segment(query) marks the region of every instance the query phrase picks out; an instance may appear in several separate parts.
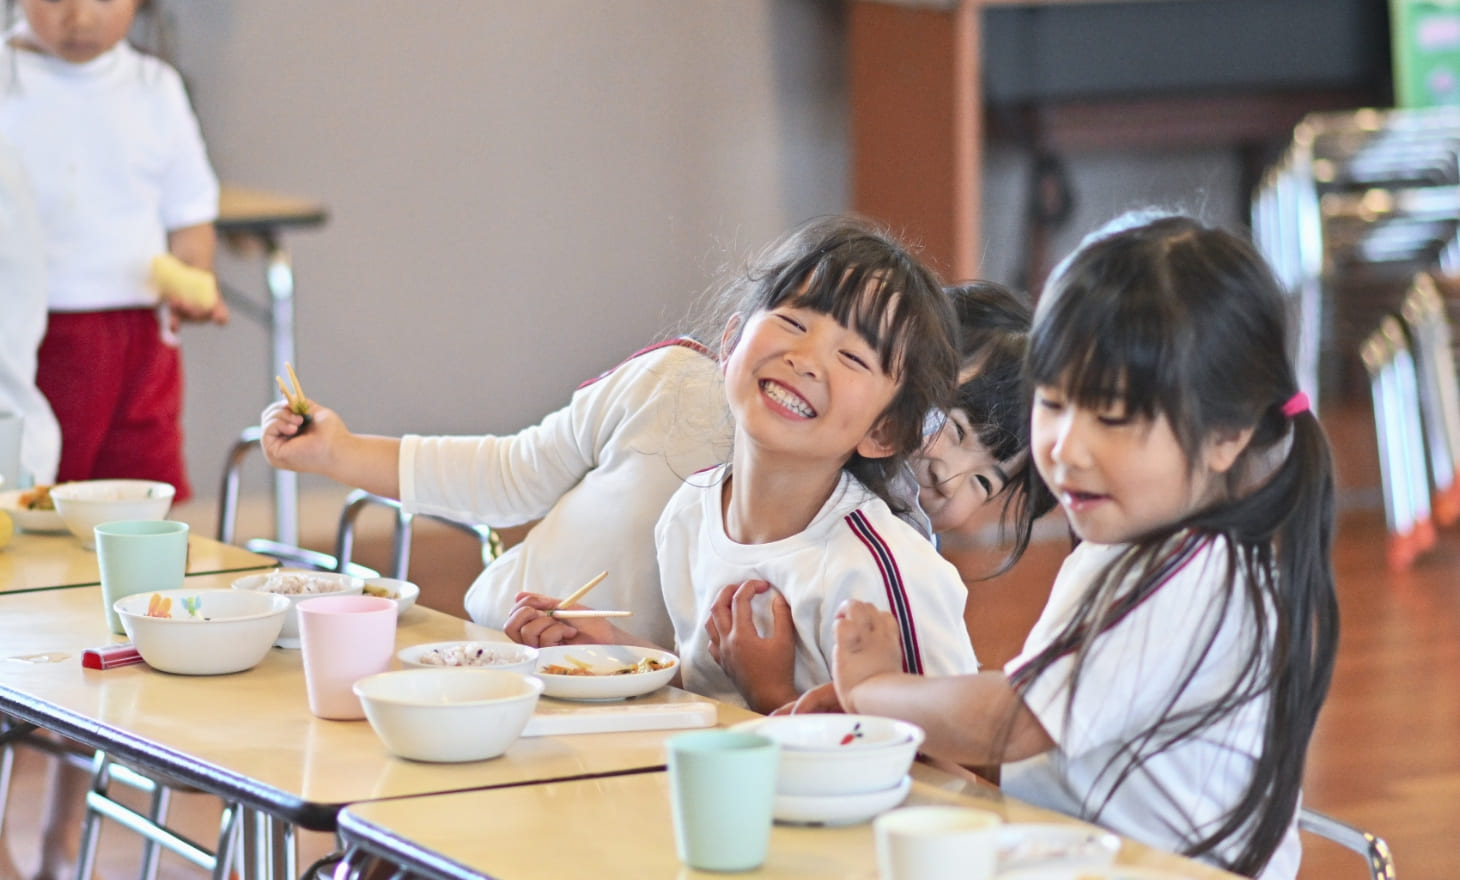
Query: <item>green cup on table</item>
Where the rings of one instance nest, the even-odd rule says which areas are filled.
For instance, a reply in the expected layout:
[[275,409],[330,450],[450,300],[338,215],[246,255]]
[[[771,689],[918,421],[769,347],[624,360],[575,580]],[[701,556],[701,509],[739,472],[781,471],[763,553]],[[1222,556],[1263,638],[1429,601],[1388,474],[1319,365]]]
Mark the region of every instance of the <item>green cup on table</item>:
[[112,633],[124,634],[124,628],[113,607],[117,600],[136,593],[177,589],[182,587],[186,568],[189,528],[187,523],[165,520],[103,522],[93,528],[101,580],[101,588],[107,621]]
[[779,764],[779,744],[769,738],[744,732],[713,730],[676,735],[667,741],[669,783],[677,853],[681,861],[696,869],[714,871],[747,871],[759,867],[766,859],[771,831],[776,778]]

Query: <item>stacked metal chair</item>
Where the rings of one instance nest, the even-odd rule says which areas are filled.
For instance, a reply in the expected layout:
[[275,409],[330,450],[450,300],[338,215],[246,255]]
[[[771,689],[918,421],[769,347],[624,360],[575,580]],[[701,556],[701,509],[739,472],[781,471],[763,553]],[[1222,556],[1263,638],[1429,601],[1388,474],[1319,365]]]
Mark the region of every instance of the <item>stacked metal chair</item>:
[[1300,384],[1316,403],[1321,387],[1339,376],[1335,367],[1351,365],[1363,339],[1385,315],[1395,310],[1416,273],[1433,269],[1460,227],[1460,108],[1444,107],[1420,110],[1362,110],[1308,115],[1299,124],[1283,157],[1265,173],[1253,196],[1252,221],[1254,239],[1291,295],[1297,337],[1292,342]]

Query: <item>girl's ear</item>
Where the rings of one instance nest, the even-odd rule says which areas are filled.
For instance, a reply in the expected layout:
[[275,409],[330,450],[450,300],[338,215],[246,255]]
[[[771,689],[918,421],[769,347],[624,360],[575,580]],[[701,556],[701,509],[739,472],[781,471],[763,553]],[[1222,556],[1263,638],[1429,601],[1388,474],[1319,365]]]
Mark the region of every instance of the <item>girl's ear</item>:
[[1207,467],[1214,473],[1223,474],[1230,470],[1239,456],[1246,448],[1255,430],[1255,425],[1238,430],[1217,431],[1208,440],[1202,455]]
[[727,361],[739,338],[741,326],[741,317],[738,313],[730,316],[722,333],[719,354],[719,359],[722,364]]
[[873,427],[857,446],[856,453],[867,459],[876,459],[889,457],[895,453],[895,446],[886,440],[887,430],[887,419],[882,419]]

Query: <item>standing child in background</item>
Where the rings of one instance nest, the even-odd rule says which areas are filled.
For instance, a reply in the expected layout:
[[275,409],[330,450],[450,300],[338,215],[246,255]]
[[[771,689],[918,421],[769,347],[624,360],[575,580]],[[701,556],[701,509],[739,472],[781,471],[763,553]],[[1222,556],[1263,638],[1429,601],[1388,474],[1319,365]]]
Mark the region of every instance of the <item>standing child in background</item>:
[[[736,427],[731,462],[691,479],[670,498],[656,529],[662,592],[673,623],[684,688],[768,712],[829,679],[834,609],[847,597],[859,598],[896,611],[905,637],[902,668],[914,673],[969,673],[978,667],[963,618],[966,591],[958,573],[917,530],[898,516],[910,505],[893,497],[889,487],[921,443],[926,415],[950,402],[958,364],[950,302],[928,270],[886,235],[860,220],[837,217],[810,222],[790,233],[727,285],[721,349],[725,391]],[[733,681],[713,658],[705,624],[712,603],[725,585],[763,579],[779,588],[760,610],[777,629],[794,627],[798,639],[788,669],[756,669]],[[606,620],[583,621],[575,628],[546,613],[557,605],[553,597],[524,594],[505,629],[510,637],[529,644],[634,642]]]
[[1027,370],[1035,389],[1030,446],[1040,475],[1058,499],[1080,543],[1065,563],[1022,653],[998,672],[936,680],[899,675],[897,631],[874,607],[849,602],[836,623],[835,683],[846,709],[905,718],[927,728],[926,752],[968,764],[1003,763],[1003,787],[1013,796],[1097,822],[1151,845],[1203,859],[1239,873],[1276,880],[1295,877],[1300,855],[1296,817],[1306,750],[1331,677],[1337,640],[1337,609],[1330,557],[1334,488],[1328,444],[1286,357],[1286,310],[1280,286],[1250,243],[1184,217],[1131,220],[1087,240],[1052,276],[1037,312]]
[[182,362],[173,333],[180,319],[225,321],[228,313],[220,298],[205,305],[169,298],[164,329],[149,278],[153,258],[169,253],[187,265],[211,271],[214,257],[218,186],[178,73],[161,60],[140,53],[125,41],[143,0],[20,0],[24,18],[0,44],[0,133],[17,147],[35,190],[45,237],[49,323],[38,357],[37,383],[50,402],[61,425],[60,481],[123,476],[173,483],[179,502],[191,495],[182,452]]

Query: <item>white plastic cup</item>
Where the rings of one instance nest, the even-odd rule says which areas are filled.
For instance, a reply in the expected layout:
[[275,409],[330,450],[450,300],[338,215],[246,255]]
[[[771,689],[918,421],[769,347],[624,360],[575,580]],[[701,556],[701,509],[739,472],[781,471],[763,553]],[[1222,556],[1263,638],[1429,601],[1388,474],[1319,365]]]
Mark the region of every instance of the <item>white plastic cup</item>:
[[357,720],[366,717],[352,686],[358,679],[389,669],[395,652],[396,603],[387,598],[351,595],[318,597],[301,601],[295,606],[299,620],[300,645],[309,707],[314,716],[333,720]]
[[973,808],[948,805],[907,807],[885,813],[873,821],[879,876],[882,880],[941,880],[955,875],[961,880],[991,880],[997,868],[998,831],[1003,819],[996,813]]

